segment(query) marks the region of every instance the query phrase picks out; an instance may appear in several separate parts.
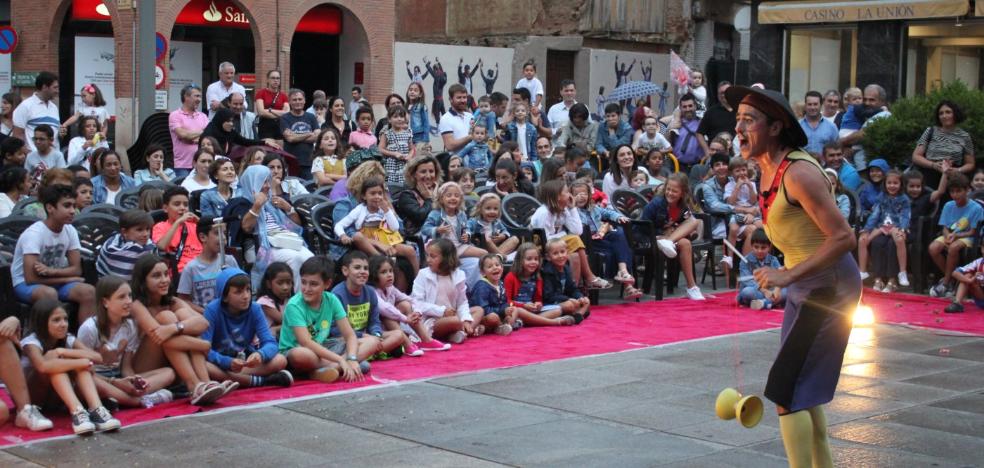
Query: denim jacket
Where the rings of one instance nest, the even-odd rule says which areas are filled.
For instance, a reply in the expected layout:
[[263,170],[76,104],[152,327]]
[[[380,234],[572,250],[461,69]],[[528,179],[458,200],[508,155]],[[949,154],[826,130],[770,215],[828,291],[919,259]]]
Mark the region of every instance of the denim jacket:
[[413,136],[412,143],[427,143],[430,139],[430,120],[426,106],[422,103],[413,104],[409,109],[410,125]]
[[[420,231],[421,236],[427,240],[437,238],[435,230],[443,224],[446,215],[443,209],[433,209],[430,213]],[[463,233],[467,230],[468,219],[463,211],[459,211],[456,216],[458,229],[451,233],[449,237],[453,236],[453,239],[460,240]],[[459,243],[455,242],[456,246]]]
[[488,168],[494,155],[486,143],[477,143],[474,141],[469,141],[457,154],[462,158],[464,166],[472,169],[477,172],[486,171]]
[[[527,154],[530,161],[534,161],[538,159],[535,146],[538,133],[535,125],[528,121],[526,122],[526,138]],[[508,140],[518,142],[518,124],[514,121],[510,121],[507,127]]]
[[501,220],[497,220],[491,223],[486,223],[476,218],[470,218],[467,223],[467,232],[469,232],[471,237],[478,236],[485,236],[485,229],[489,229],[489,233],[491,236],[495,236],[501,233],[505,233],[509,235],[507,228]]
[[[346,217],[352,209],[359,204],[353,196],[349,195],[336,201],[333,208],[332,217],[334,223]],[[348,247],[334,243],[329,244],[329,255],[336,263],[349,249]],[[354,224],[346,227],[346,235],[353,237],[356,232]]]
[[757,269],[767,267],[777,269],[781,266],[777,258],[770,254],[766,255],[765,259],[760,261],[755,255],[750,253],[745,257],[748,262],[740,262],[739,269],[739,277],[744,277],[751,278],[741,282],[740,288],[750,287],[759,288],[758,284],[753,277],[753,272]]
[[623,216],[617,211],[607,208],[595,206],[590,210],[583,208],[579,208],[578,211],[582,222],[589,230],[591,234],[596,233],[603,222],[608,222],[613,224],[617,223],[617,220]]
[[[713,176],[703,183],[703,204],[702,208],[712,215],[731,215],[734,211],[734,207],[726,202],[724,195],[725,186],[718,183],[717,178]],[[729,176],[728,181],[732,180]]]
[[900,229],[908,229],[910,222],[910,200],[905,194],[901,194],[894,196],[890,196],[886,193],[882,193],[873,207],[872,213],[868,218],[864,230],[870,231],[882,225],[886,217],[890,218],[894,226]]
[[483,116],[481,110],[477,110],[473,113],[474,121],[477,123],[484,123],[486,128],[488,137],[492,138],[496,136],[497,121],[497,117],[495,113],[491,111]]
[[596,144],[596,149],[599,154],[609,151],[614,151],[616,147],[623,144],[628,145],[632,143],[634,131],[629,123],[623,120],[620,120],[614,136],[610,135],[607,123],[602,123],[598,125]]
[[[92,178],[91,180],[93,187],[93,204],[105,203],[107,198],[108,192],[102,175],[99,175]],[[132,188],[136,186],[136,181],[126,174],[120,173],[120,192]]]

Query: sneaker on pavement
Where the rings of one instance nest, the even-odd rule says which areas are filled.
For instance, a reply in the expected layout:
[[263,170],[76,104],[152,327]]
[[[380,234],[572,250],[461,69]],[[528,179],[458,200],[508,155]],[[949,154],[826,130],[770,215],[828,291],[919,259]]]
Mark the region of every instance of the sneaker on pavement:
[[941,281],[932,287],[931,287],[929,292],[931,297],[944,297],[947,289],[945,284],[941,279]]
[[512,325],[513,331],[516,331],[522,328],[523,328],[524,324],[522,320],[517,318]]
[[72,419],[72,426],[73,432],[77,435],[87,435],[92,433],[96,430],[96,426],[90,419],[90,414],[84,408],[80,408],[79,410],[71,415]]
[[964,308],[963,305],[955,302],[954,302],[950,304],[944,309],[945,314],[946,313],[960,313],[964,312]]
[[705,300],[705,299],[700,290],[697,286],[691,288],[687,288],[686,293],[689,299],[694,300]]
[[266,385],[270,386],[289,387],[294,383],[294,379],[292,374],[288,370],[284,369],[274,373],[266,377],[265,381]]
[[311,372],[310,376],[312,379],[320,381],[324,383],[330,383],[334,382],[338,379],[340,375],[338,369],[333,367],[323,367]]
[[898,282],[899,286],[906,287],[910,286],[910,283],[907,276],[907,272],[901,270],[898,274]]
[[453,344],[459,344],[465,341],[467,337],[464,331],[458,331],[455,332],[448,336],[448,341]]
[[360,372],[365,375],[371,372],[371,366],[369,362],[364,360],[365,361],[360,361],[359,364]]
[[660,251],[668,258],[674,258],[677,256],[677,252],[674,243],[666,239],[657,239],[657,245]]
[[450,349],[451,345],[440,341],[432,338],[429,342],[420,342],[417,346],[422,350],[426,352],[433,351],[445,351]]
[[898,290],[898,286],[893,280],[889,280],[882,290],[882,292],[887,293],[892,293]]
[[148,408],[173,401],[173,393],[166,389],[162,389],[144,396],[140,399],[142,407]]
[[874,283],[873,288],[876,292],[884,292],[885,285],[884,284],[881,280],[882,279],[876,279]]
[[104,431],[113,431],[118,430],[121,426],[120,421],[113,417],[109,410],[104,407],[106,406],[101,406],[89,412],[90,420],[95,426],[97,431],[103,432]]
[[403,345],[403,354],[407,356],[416,357],[424,356],[424,351],[414,343],[412,341],[407,345]]
[[761,310],[765,308],[765,301],[761,299],[755,299],[750,302],[750,309],[755,310]]
[[862,281],[863,281],[869,278],[870,276],[870,274],[869,273],[865,271],[861,271],[860,273],[860,277]]
[[505,336],[509,335],[512,331],[512,327],[508,324],[504,324],[497,326],[494,330],[497,335],[501,336]]
[[53,423],[41,414],[39,407],[34,405],[26,405],[16,414],[15,424],[17,427],[26,428],[34,432],[49,430],[53,428]]

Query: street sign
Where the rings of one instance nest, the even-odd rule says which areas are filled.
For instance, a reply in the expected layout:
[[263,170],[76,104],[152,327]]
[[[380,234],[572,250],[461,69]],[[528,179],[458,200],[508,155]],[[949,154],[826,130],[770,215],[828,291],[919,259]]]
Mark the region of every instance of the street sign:
[[4,25],[6,26],[0,26],[0,54],[9,54],[13,52],[16,47],[18,40],[17,32],[10,26]]
[[34,88],[36,79],[40,72],[34,71],[32,72],[13,72],[11,75],[11,85],[15,87],[29,87]]
[[155,86],[157,89],[161,89],[164,83],[165,77],[165,72],[163,68],[159,65],[155,65]]
[[168,106],[168,90],[155,90],[155,110],[161,111],[163,110],[167,110]]
[[156,32],[156,61],[161,62],[167,54],[167,40],[160,32]]

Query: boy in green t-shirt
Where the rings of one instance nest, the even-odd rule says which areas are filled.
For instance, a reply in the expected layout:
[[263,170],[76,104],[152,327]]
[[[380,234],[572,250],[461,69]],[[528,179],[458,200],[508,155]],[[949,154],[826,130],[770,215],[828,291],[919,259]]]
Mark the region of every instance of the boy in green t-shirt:
[[[300,291],[288,300],[284,313],[279,343],[279,351],[286,356],[291,369],[303,373],[309,373],[311,378],[325,382],[333,382],[341,376],[347,381],[363,380],[357,356],[358,340],[337,297],[326,290],[330,285],[333,266],[325,258],[313,257],[303,263],[300,270],[301,285]],[[344,340],[344,347],[336,346],[331,349],[325,347],[333,323],[337,325]]]

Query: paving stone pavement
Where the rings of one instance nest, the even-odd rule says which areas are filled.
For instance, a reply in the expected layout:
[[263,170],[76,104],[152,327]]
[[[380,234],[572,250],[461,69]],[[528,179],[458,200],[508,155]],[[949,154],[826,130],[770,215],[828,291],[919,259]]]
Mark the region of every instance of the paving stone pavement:
[[[780,467],[786,465],[775,413],[768,408],[760,425],[747,430],[734,421],[720,421],[713,414],[714,397],[722,387],[739,384],[744,391],[760,394],[779,338],[777,329],[610,354],[557,361],[521,367],[478,372],[254,408],[165,420],[82,439],[73,437],[0,450],[0,467],[105,465],[176,466],[439,466],[458,467],[509,466],[677,466]],[[837,396],[827,411],[836,466],[922,466],[945,467],[984,466],[984,338],[885,325],[854,330]]]

